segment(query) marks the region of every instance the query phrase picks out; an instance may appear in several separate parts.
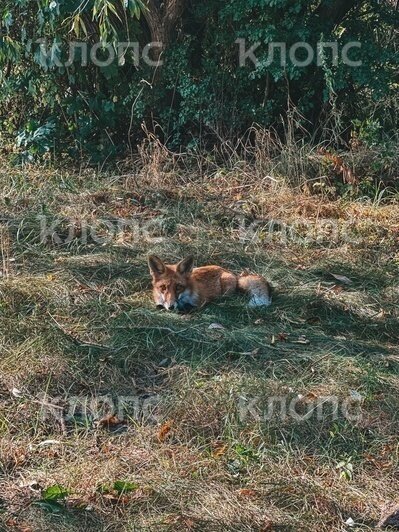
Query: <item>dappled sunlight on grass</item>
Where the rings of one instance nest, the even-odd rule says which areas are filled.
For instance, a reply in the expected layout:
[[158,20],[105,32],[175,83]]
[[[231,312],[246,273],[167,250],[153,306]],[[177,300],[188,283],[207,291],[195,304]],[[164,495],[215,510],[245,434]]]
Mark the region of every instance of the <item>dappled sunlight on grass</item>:
[[[382,502],[396,497],[395,477],[399,461],[397,446],[399,380],[397,266],[392,260],[397,247],[386,208],[365,207],[364,214],[383,223],[387,234],[385,247],[376,249],[360,239],[356,244],[329,245],[256,239],[240,241],[231,198],[218,197],[211,181],[204,190],[148,191],[144,206],[162,212],[167,222],[163,238],[115,238],[104,244],[74,240],[68,243],[40,242],[33,221],[39,208],[39,189],[24,187],[30,201],[18,209],[18,224],[9,223],[8,261],[11,267],[0,283],[0,434],[0,504],[4,509],[4,523],[17,514],[21,523],[35,522],[35,529],[75,530],[78,525],[88,530],[113,529],[122,518],[125,528],[172,530],[176,524],[212,530],[260,530],[269,520],[281,528],[294,529],[308,521],[310,530],[338,529],[349,516],[367,527],[377,523]],[[152,301],[146,256],[151,251],[171,261],[193,253],[198,265],[214,262],[238,272],[247,269],[263,274],[274,286],[273,306],[251,311],[242,296],[221,300],[187,315],[156,309]],[[125,183],[101,181],[74,182],[72,177],[67,195],[50,179],[45,188],[52,216],[90,212],[102,217],[114,210],[139,207],[134,196],[127,196]],[[246,197],[253,210],[292,220],[299,212],[313,224],[321,215],[340,217],[355,210],[361,224],[363,207],[282,192],[279,203],[264,191]],[[57,483],[71,490],[58,517],[30,503],[39,500],[43,489]],[[270,397],[295,403],[297,416],[266,415]],[[124,421],[108,415],[107,400],[119,401],[134,396],[141,406],[128,404]],[[117,481],[131,481],[139,486],[130,493],[116,494],[103,488]],[[348,400],[361,405],[362,417],[348,420],[341,407]],[[88,400],[89,410],[71,410],[70,400]],[[316,413],[319,399],[325,407],[321,418],[301,418],[305,412]],[[337,397],[338,414],[327,400]],[[101,397],[97,415],[92,402]],[[53,412],[69,413],[65,420]],[[31,488],[28,481],[35,481],[39,488]]]

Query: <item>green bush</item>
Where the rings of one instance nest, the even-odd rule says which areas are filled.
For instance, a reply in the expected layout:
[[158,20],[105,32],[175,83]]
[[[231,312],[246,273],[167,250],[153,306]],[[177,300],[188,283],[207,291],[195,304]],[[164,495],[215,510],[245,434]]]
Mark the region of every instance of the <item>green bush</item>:
[[[90,0],[84,3],[72,0],[4,1],[0,12],[1,28],[0,53],[0,96],[1,132],[14,137],[26,161],[50,152],[89,157],[92,162],[100,162],[121,154],[141,139],[143,122],[173,148],[211,145],[223,138],[239,138],[254,122],[264,127],[278,127],[281,118],[292,105],[303,118],[301,125],[316,137],[326,115],[333,109],[340,117],[340,141],[349,142],[351,131],[357,129],[364,140],[371,138],[376,142],[397,128],[397,112],[395,96],[399,85],[395,26],[399,21],[399,14],[389,2],[348,2],[289,0],[210,0],[206,2],[182,2],[182,10],[169,38],[163,55],[164,65],[155,69],[140,62],[138,67],[130,53],[122,66],[116,60],[108,66],[83,65],[78,52],[70,66],[56,66],[68,58],[67,45],[72,39],[94,45],[99,40],[105,48],[98,55],[108,56],[105,47],[109,42],[116,49],[118,41],[138,41],[143,45],[152,38],[148,23],[148,8],[138,1]],[[318,67],[315,60],[306,67],[295,66],[289,56],[285,66],[280,64],[277,53],[268,63],[270,42],[285,42],[288,50],[296,42],[307,42],[314,50],[318,42],[337,41],[340,50],[351,41],[361,41],[361,48],[352,50],[351,59],[362,61],[362,66],[350,67],[341,60],[333,65],[331,54],[326,50]],[[247,48],[256,44],[257,65],[239,66],[237,39],[245,39]],[[48,55],[44,57],[37,39],[48,39]],[[334,7],[337,18],[327,16]]]

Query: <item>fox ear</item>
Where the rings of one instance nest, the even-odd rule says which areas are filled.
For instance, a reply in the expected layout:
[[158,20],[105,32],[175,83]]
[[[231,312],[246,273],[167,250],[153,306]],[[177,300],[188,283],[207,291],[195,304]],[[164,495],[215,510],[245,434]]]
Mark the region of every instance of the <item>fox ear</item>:
[[192,256],[189,256],[178,263],[177,268],[178,273],[182,274],[183,275],[187,275],[191,273],[192,272],[194,260]]
[[156,256],[154,255],[153,255],[148,257],[148,263],[151,274],[156,275],[160,275],[164,273],[166,268],[162,260]]

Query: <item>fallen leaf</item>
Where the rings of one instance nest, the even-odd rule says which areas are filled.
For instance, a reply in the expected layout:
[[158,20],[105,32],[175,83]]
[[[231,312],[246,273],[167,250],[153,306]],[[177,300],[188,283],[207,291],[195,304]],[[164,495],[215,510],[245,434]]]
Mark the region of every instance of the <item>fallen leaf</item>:
[[306,338],[307,337],[303,335],[299,337],[294,343],[304,345],[309,345],[310,343],[310,341]]
[[226,453],[228,447],[227,444],[219,443],[217,443],[212,453],[212,455],[214,458],[218,458],[222,456]]
[[111,427],[116,426],[122,424],[122,422],[117,416],[113,415],[109,415],[102,418],[98,421],[98,425],[102,427]]
[[164,442],[171,430],[173,425],[173,421],[171,420],[169,420],[162,425],[158,433],[157,438],[159,442]]
[[222,330],[226,328],[221,324],[217,323],[213,323],[209,325],[208,329],[215,329]]
[[335,285],[331,287],[331,291],[337,294],[341,293],[343,291],[343,287],[338,285]]
[[312,402],[319,397],[318,396],[318,395],[313,392],[309,392],[304,396],[304,400],[307,401]]
[[348,285],[353,283],[353,281],[347,277],[343,275],[340,275],[331,273],[332,276],[337,280],[343,283],[344,284]]
[[18,466],[19,466],[23,465],[26,461],[26,456],[25,451],[21,449],[17,449],[14,453],[14,457],[13,455],[15,465]]
[[45,440],[41,442],[36,446],[38,447],[42,447],[46,446],[55,445],[61,444],[61,442],[57,440]]

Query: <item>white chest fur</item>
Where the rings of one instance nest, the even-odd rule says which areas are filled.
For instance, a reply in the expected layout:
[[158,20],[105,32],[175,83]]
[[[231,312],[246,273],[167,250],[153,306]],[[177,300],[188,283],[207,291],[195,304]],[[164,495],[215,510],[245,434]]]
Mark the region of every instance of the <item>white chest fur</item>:
[[190,290],[186,289],[183,293],[179,295],[178,302],[178,306],[184,307],[187,306],[196,307],[198,304],[198,299],[197,295],[191,292]]

